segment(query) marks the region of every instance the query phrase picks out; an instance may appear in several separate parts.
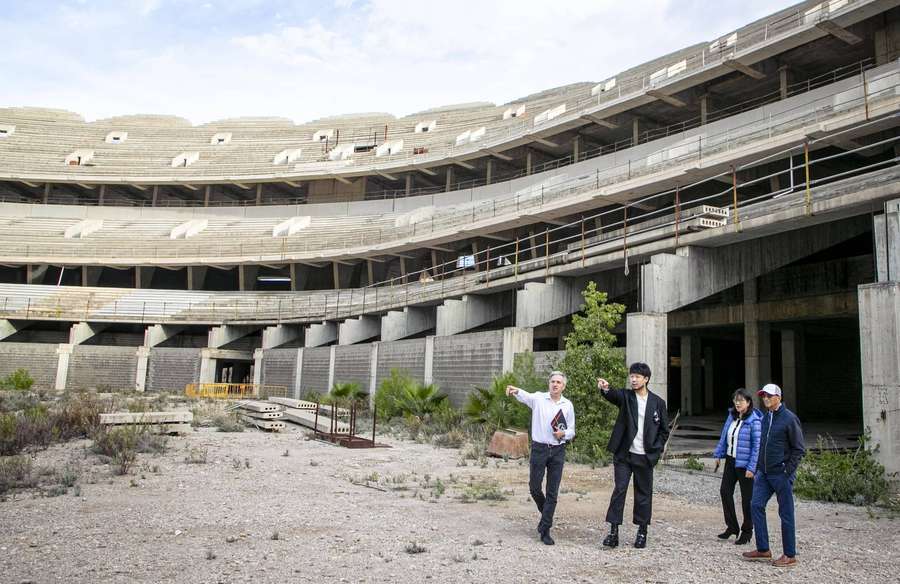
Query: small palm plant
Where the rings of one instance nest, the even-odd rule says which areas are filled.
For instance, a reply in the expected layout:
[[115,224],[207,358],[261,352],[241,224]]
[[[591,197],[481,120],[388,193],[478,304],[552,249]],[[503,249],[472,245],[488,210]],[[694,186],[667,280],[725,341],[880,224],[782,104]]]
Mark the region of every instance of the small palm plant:
[[359,408],[365,408],[368,402],[368,393],[362,390],[359,384],[355,382],[338,382],[334,384],[329,395],[334,405],[341,407],[349,407],[354,404]]
[[437,386],[433,384],[423,385],[416,383],[404,386],[400,392],[395,396],[395,403],[400,412],[405,416],[412,416],[424,419],[430,416],[446,405],[447,395],[440,392]]
[[464,407],[463,412],[469,423],[483,426],[486,431],[490,432],[511,427],[528,427],[529,412],[526,407],[506,395],[506,385],[516,385],[516,376],[512,373],[507,373],[494,378],[488,388],[475,387],[475,392],[470,394]]

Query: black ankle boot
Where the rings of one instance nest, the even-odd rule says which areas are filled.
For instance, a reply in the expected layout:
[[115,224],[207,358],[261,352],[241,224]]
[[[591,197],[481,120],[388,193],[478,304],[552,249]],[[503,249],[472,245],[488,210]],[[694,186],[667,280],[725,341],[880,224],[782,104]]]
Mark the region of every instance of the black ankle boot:
[[617,524],[610,524],[610,532],[605,538],[602,543],[603,546],[613,548],[617,547],[619,545],[618,526]]
[[748,531],[742,531],[740,535],[735,542],[736,545],[744,545],[750,542],[752,538],[752,530]]
[[647,525],[640,525],[638,530],[634,544],[634,548],[642,549],[646,547],[647,543]]
[[726,530],[716,536],[720,539],[725,540],[729,539],[732,535],[738,535],[738,531],[737,530],[733,530],[730,528],[726,528]]

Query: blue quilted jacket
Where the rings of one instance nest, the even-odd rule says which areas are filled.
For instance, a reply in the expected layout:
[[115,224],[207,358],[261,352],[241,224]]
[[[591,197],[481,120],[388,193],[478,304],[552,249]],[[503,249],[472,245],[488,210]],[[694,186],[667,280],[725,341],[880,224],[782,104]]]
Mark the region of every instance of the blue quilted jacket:
[[[761,435],[761,429],[762,415],[755,407],[745,419],[738,432],[735,462],[735,467],[743,469],[755,469],[759,454]],[[714,452],[713,457],[718,459],[725,458],[727,451],[727,433],[737,413],[731,408],[722,429],[720,439]]]

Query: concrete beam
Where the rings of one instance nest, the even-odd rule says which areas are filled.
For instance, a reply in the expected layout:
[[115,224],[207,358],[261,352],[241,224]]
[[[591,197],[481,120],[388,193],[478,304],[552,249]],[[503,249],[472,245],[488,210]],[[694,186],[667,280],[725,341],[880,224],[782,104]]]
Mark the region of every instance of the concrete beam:
[[19,331],[28,327],[31,323],[31,321],[13,321],[6,319],[0,319],[0,340],[6,339]]
[[727,67],[744,74],[754,79],[759,80],[765,78],[765,74],[734,59],[727,59],[722,63]]
[[57,349],[58,361],[54,389],[58,391],[62,391],[66,388],[70,357],[73,351],[74,344],[60,344]]
[[516,292],[516,327],[535,327],[555,321],[561,318],[566,318],[580,310],[583,302],[582,290],[584,286],[581,280],[557,277],[548,277],[545,282],[526,282],[524,288]]
[[145,331],[143,347],[151,348],[159,345],[183,331],[185,327],[181,326],[161,324],[148,326]]
[[652,89],[646,91],[647,95],[654,97],[672,106],[682,108],[687,106],[686,102],[672,96],[664,93],[659,90]]
[[92,338],[97,334],[101,332],[109,326],[108,324],[81,322],[73,325],[70,330],[69,339],[69,345],[79,345]]
[[135,391],[142,392],[146,390],[146,383],[149,364],[150,348],[146,346],[137,347],[136,355]]
[[436,323],[436,336],[446,336],[461,333],[495,321],[509,315],[511,311],[511,305],[503,295],[493,295],[489,296],[475,295],[465,295],[460,299],[449,299],[437,308]]
[[648,364],[651,370],[650,389],[665,400],[667,399],[668,339],[667,321],[666,314],[643,312],[641,313],[631,313],[626,316],[626,363],[643,362]]
[[614,129],[619,127],[618,125],[608,120],[603,119],[595,115],[591,114],[586,114],[581,116],[581,118],[592,123],[602,126],[609,129]]
[[860,311],[860,339],[863,400],[863,428],[871,432],[876,458],[883,464],[888,475],[900,472],[900,281],[890,281],[860,286],[858,290]]
[[338,345],[350,345],[368,341],[379,336],[381,331],[381,320],[376,316],[365,315],[360,317],[344,321],[339,324],[338,335]]
[[219,349],[234,341],[260,330],[263,327],[254,325],[221,325],[210,329],[208,336],[208,343],[207,348],[214,349]]
[[435,328],[436,324],[436,311],[434,307],[412,307],[408,306],[401,311],[388,311],[381,319],[381,341],[392,341],[408,338]]
[[338,327],[336,322],[326,322],[314,324],[307,326],[305,330],[305,337],[304,346],[308,348],[323,346],[327,345],[338,340]]
[[304,329],[301,325],[283,324],[264,328],[262,332],[262,349],[270,349],[278,347],[303,337]]
[[825,20],[817,23],[815,26],[849,45],[855,45],[860,43],[863,39],[831,20]]

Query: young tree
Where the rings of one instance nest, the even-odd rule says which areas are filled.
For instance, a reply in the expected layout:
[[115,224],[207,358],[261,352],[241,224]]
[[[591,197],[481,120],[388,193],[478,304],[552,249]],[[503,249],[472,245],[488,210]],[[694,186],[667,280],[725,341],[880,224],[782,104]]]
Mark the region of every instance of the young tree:
[[617,410],[599,396],[596,379],[601,376],[615,386],[624,386],[627,370],[623,350],[615,346],[616,340],[613,330],[621,320],[625,309],[624,305],[616,303],[607,303],[607,293],[598,291],[595,282],[590,282],[583,292],[584,302],[581,313],[572,316],[573,330],[565,337],[565,355],[557,367],[567,375],[568,381],[565,395],[573,402],[576,413],[576,438],[573,445],[577,453],[591,460],[607,461],[610,455],[604,450],[616,417]]

